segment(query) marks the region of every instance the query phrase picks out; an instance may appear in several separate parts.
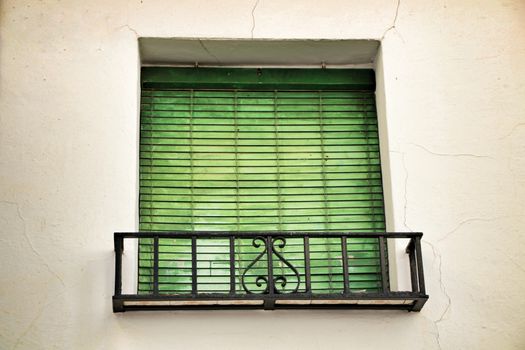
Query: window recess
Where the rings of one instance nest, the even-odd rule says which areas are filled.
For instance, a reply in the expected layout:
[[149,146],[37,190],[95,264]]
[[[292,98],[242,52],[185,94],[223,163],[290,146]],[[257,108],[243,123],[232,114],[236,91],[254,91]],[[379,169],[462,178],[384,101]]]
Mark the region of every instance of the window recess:
[[398,238],[410,238],[411,270],[415,277],[412,291],[401,295],[390,291],[386,239],[398,236],[385,233],[385,225],[377,121],[374,95],[375,83],[373,70],[363,69],[252,69],[147,67],[142,70],[140,158],[140,233],[116,234],[117,257],[121,252],[123,238],[138,238],[138,282],[136,295],[122,295],[117,285],[114,301],[116,311],[145,308],[228,307],[262,307],[267,308],[329,305],[333,307],[379,307],[418,310],[426,299],[418,247],[420,234],[404,234]]

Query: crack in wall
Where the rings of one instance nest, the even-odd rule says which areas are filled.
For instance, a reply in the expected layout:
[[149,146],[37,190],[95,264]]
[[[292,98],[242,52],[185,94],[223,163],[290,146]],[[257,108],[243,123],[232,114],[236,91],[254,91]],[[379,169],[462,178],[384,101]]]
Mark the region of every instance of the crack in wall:
[[445,234],[445,235],[436,241],[440,243],[447,239],[454,233],[459,230],[462,226],[471,222],[481,221],[483,222],[487,222],[496,220],[497,218],[490,219],[480,218],[470,218],[462,221],[452,230]]
[[[452,308],[452,299],[443,280],[443,275],[442,266],[443,260],[442,255],[438,248],[432,243],[425,239],[421,241],[430,247],[434,257],[434,261],[438,260],[438,281],[441,291],[446,299],[446,304],[443,310],[437,319],[432,320],[435,330],[435,338],[439,349],[442,349],[440,328],[440,324],[447,320],[447,316]],[[409,184],[409,174],[406,162],[406,153],[401,151],[392,150],[389,152],[400,154],[403,168],[405,173],[404,186],[404,201],[403,224],[405,228],[414,233],[414,230],[408,225],[408,216],[409,198],[408,194]],[[524,215],[508,215],[489,218],[469,218],[462,221],[453,229],[436,241],[436,245],[447,239],[464,225],[473,222],[479,221],[484,222],[488,222],[511,217],[524,217]],[[483,158],[491,158],[491,156],[467,153],[440,153],[434,152],[419,144],[411,143],[412,145],[422,149],[426,152],[436,156],[447,157],[460,157]],[[518,264],[509,257],[508,257],[514,265],[521,270],[525,271],[522,266]],[[515,128],[519,127],[518,124]]]
[[14,350],[18,348],[18,347],[29,332],[34,326],[37,321],[42,315],[44,310],[47,306],[47,304],[43,306],[42,306],[26,328],[22,333],[17,339],[12,349]]
[[62,278],[54,271],[43,257],[38,251],[35,247],[27,231],[26,224],[26,219],[22,215],[20,207],[18,203],[9,201],[0,201],[2,203],[3,203],[15,206],[17,214],[23,224],[23,229],[22,233],[29,246],[32,251],[38,258],[50,273],[57,278],[63,287],[65,287],[65,284]]
[[386,35],[389,31],[393,29],[395,30],[396,28],[397,20],[400,6],[401,0],[398,0],[393,21],[392,22],[391,26],[388,27],[384,32],[380,39],[380,41],[383,41]]
[[198,39],[198,41],[200,45],[207,54],[214,59],[217,63],[221,64],[221,62],[218,58],[218,57],[213,54],[206,46],[202,41],[201,39]]
[[444,236],[437,240],[437,243],[440,243],[447,239],[454,233],[459,230],[462,226],[469,223],[478,221],[483,222],[489,222],[507,218],[523,217],[523,215],[503,215],[505,216],[501,216],[489,218],[477,218],[475,217],[466,219],[457,224],[456,227],[444,235]]
[[470,153],[441,153],[435,152],[430,150],[424,146],[416,143],[408,143],[425,151],[430,154],[443,157],[462,157],[483,158],[487,158],[491,159],[491,157],[486,155],[481,155]]
[[[432,250],[434,258],[434,262],[439,257],[439,265],[438,269],[439,273],[438,278],[441,290],[447,299],[447,304],[445,309],[437,320],[432,320],[433,323],[436,330],[435,338],[439,349],[442,349],[440,335],[439,327],[439,323],[443,321],[445,316],[448,312],[451,306],[451,299],[447,291],[442,279],[442,259],[441,255],[433,244],[422,238],[422,242],[430,246]],[[408,201],[408,186],[409,174],[408,169],[406,163],[406,156],[405,152],[391,150],[390,153],[396,153],[401,155],[402,164],[405,172],[404,191],[404,202],[403,225],[411,232],[415,231],[408,225],[407,220],[408,220],[407,209],[409,204]]]
[[258,5],[260,0],[256,0],[256,1],[253,7],[251,12],[252,20],[251,35],[251,39],[255,38],[254,37],[254,32],[256,24],[255,15],[255,11]]
[[404,227],[408,229],[411,232],[415,232],[412,228],[408,226],[407,219],[408,197],[408,181],[409,177],[408,170],[406,165],[405,156],[405,152],[398,151],[394,150],[390,150],[390,153],[394,153],[402,155],[401,156],[402,163],[405,174],[404,185],[404,203],[403,208],[404,206],[403,217],[403,223]]
[[115,29],[119,30],[125,28],[126,28],[130,31],[133,32],[136,38],[139,38],[139,35],[137,31],[132,27],[128,24],[127,24],[120,26]]
[[407,222],[407,218],[408,198],[408,185],[409,175],[405,160],[405,153],[401,153],[402,157],[402,164],[405,172],[404,191],[404,214],[403,223],[406,228],[410,230],[409,231],[413,232],[414,230],[408,226]]
[[[452,307],[452,299],[448,293],[446,286],[443,280],[442,264],[443,260],[442,256],[439,250],[435,245],[430,242],[426,240],[421,241],[431,247],[434,258],[434,262],[437,258],[439,260],[438,269],[438,280],[440,287],[440,289],[447,299],[447,303],[442,313],[440,314],[439,318],[433,321],[436,331],[436,340],[440,349],[441,349],[441,336],[439,328],[440,324],[446,320],[446,316],[450,311]],[[503,216],[491,218],[471,218],[464,220],[457,225],[454,229],[450,231],[443,237],[439,239],[436,243],[441,243],[446,239],[452,234],[460,229],[464,225],[471,222],[481,221],[482,222],[488,222],[497,220],[505,218],[516,217],[522,217],[522,215],[512,215],[510,216]],[[522,269],[520,265],[515,263],[511,258],[507,256],[518,268]]]
[[37,313],[26,328],[17,339],[12,349],[14,350],[18,347],[29,332],[40,318],[42,315],[45,309],[57,301],[59,297],[65,294],[65,291],[62,291],[62,292],[55,296],[54,299],[45,304],[40,308],[39,309]]
[[444,310],[438,319],[433,321],[436,331],[436,339],[439,349],[442,349],[441,342],[441,336],[439,328],[439,323],[443,322],[450,309],[452,305],[452,300],[443,282],[442,275],[442,256],[438,249],[431,243],[425,239],[421,241],[426,244],[431,248],[434,257],[434,261],[439,258],[438,273],[438,280],[440,287],[440,289],[445,296],[447,300],[447,304]]

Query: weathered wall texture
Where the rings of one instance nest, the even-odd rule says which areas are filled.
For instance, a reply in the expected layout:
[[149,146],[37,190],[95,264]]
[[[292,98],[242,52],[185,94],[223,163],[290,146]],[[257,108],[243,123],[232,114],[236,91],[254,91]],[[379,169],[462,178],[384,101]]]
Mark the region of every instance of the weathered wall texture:
[[[272,0],[246,1],[159,1],[32,1],[10,0],[1,4],[0,99],[0,349],[235,349],[521,349],[525,348],[525,237],[525,2],[520,0],[402,1]],[[111,309],[113,274],[112,231],[136,229],[138,36],[159,37],[381,39],[384,77],[385,112],[389,166],[385,170],[392,188],[391,229],[425,231],[424,252],[430,299],[421,313],[320,311],[240,312],[168,312],[112,314]]]

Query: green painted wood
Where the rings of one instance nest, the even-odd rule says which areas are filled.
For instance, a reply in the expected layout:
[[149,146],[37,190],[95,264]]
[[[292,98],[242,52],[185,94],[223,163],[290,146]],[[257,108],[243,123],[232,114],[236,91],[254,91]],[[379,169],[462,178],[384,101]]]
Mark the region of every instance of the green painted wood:
[[[195,69],[154,67],[142,69],[140,160],[140,229],[147,231],[311,231],[385,231],[377,119],[375,108],[373,70],[357,70],[249,69]],[[191,239],[161,239],[159,250],[159,288],[162,294],[191,292]],[[314,293],[341,292],[343,288],[341,240],[312,238],[310,244],[312,287]],[[226,239],[198,240],[198,291],[203,292],[229,292],[229,243]],[[351,291],[377,291],[381,286],[378,244],[374,239],[349,239],[346,247],[349,258],[348,271]],[[152,292],[152,241],[142,240],[139,246],[139,293]],[[243,293],[239,276],[260,251],[249,240],[237,238],[235,252],[237,292]],[[281,252],[298,270],[303,278],[299,290],[304,290],[304,253],[302,239],[290,239]],[[255,283],[256,274],[266,274],[267,261],[263,259],[247,272],[247,284],[255,290],[262,291]],[[287,288],[293,288],[291,271],[274,255],[274,273],[288,275],[291,279]]]
[[[178,68],[156,67],[143,67],[141,76],[143,88],[151,88],[157,90],[178,88],[179,89],[276,89],[281,90],[277,96],[298,96],[290,92],[284,90],[291,89],[295,90],[328,89],[349,90],[347,89],[375,91],[375,76],[372,69],[327,69],[323,70],[315,69],[264,69],[242,68]],[[242,93],[239,97],[264,96],[273,100],[273,94],[268,92],[248,91]],[[220,91],[216,92],[200,91],[195,97],[232,97]],[[188,97],[188,91],[180,91],[174,96]],[[304,92],[301,97],[316,97],[312,92]]]

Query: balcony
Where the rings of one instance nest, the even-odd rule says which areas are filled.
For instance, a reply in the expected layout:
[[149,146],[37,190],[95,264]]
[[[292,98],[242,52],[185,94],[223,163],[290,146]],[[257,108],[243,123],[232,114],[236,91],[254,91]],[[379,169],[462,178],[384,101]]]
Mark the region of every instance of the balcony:
[[[423,233],[363,233],[341,232],[312,233],[304,232],[137,232],[137,233],[114,233],[115,257],[115,292],[113,298],[113,311],[118,312],[135,310],[194,309],[298,309],[302,308],[363,309],[395,309],[413,311],[420,311],[428,298],[425,291],[424,276],[420,241]],[[406,242],[407,261],[411,291],[391,291],[389,275],[389,261],[395,261],[393,257],[389,258],[387,245],[401,240]],[[132,247],[126,257],[134,266],[123,275],[123,255],[125,246]],[[123,276],[126,281],[131,280],[133,285],[123,293]]]

